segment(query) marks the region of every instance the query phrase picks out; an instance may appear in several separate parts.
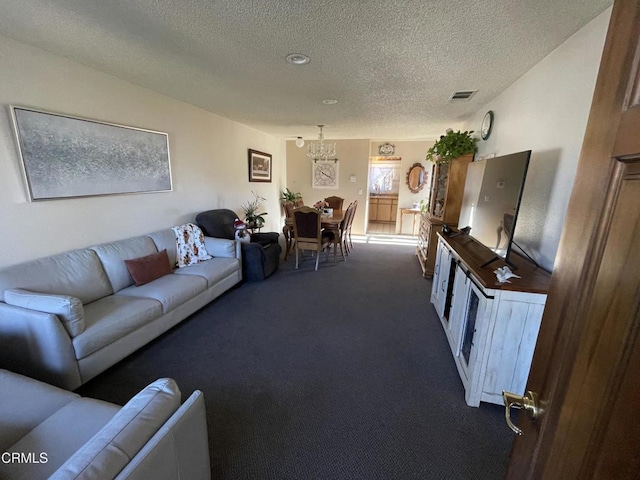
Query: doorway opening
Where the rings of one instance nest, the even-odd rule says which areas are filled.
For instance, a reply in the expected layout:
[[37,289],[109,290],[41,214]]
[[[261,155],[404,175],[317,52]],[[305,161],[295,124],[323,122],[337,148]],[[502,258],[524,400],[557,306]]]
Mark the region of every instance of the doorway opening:
[[396,234],[397,230],[398,206],[398,198],[401,173],[401,163],[402,157],[370,157],[369,168],[368,200],[368,221],[366,230],[368,234]]

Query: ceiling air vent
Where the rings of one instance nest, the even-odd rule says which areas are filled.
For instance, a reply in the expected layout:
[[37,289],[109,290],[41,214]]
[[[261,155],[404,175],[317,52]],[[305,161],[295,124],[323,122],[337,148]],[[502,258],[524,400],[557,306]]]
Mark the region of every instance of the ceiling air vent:
[[457,91],[452,94],[449,100],[451,102],[464,101],[468,101],[476,92],[477,94],[477,90],[472,90],[474,91]]

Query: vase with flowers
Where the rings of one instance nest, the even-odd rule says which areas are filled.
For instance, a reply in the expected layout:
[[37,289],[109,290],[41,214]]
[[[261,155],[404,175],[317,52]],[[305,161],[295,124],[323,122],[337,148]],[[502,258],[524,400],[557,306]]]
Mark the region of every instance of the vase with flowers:
[[329,207],[329,203],[324,200],[321,200],[314,203],[313,208],[317,209],[318,210],[324,210],[324,209]]
[[329,203],[324,200],[321,200],[316,202],[313,206],[315,208],[320,211],[323,215],[323,216],[332,215],[333,213],[333,209],[329,207]]

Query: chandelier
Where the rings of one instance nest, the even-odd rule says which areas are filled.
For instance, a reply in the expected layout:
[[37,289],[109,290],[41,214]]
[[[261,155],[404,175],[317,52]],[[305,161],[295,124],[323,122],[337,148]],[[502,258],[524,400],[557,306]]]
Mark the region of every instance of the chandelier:
[[337,159],[335,145],[335,143],[325,143],[324,140],[323,129],[324,125],[318,125],[320,131],[317,142],[310,142],[308,146],[308,151],[307,156],[316,161],[324,161],[331,160],[336,161]]

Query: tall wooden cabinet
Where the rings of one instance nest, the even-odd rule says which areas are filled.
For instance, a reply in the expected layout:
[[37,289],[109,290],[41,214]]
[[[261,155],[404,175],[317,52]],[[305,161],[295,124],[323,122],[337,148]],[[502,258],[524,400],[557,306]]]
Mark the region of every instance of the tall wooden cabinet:
[[416,253],[425,278],[433,277],[437,245],[437,234],[442,231],[442,226],[446,224],[452,227],[457,227],[463,196],[468,164],[473,160],[474,155],[470,154],[456,158],[447,164],[437,164],[432,167],[430,200],[427,211],[421,215],[421,220]]

